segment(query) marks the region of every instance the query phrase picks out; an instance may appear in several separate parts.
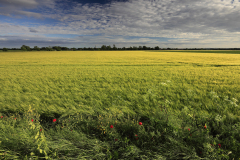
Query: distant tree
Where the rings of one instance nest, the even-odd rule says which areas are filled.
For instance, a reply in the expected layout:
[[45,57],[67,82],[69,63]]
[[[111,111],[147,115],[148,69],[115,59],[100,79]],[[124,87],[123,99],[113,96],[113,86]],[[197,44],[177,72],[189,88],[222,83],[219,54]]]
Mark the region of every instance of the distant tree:
[[143,46],[143,50],[147,50],[147,47],[145,46]]
[[69,49],[66,47],[61,47],[61,50],[65,50],[65,51]]
[[74,51],[78,50],[75,48],[74,48],[70,48]]
[[157,46],[153,49],[157,50],[161,49]]
[[137,50],[139,49],[135,46],[133,46],[133,50]]
[[40,48],[38,46],[34,46],[33,50],[40,51]]
[[107,50],[111,50],[112,49],[110,45],[106,47]]
[[45,51],[46,49],[46,47],[41,47],[43,48],[39,49]]
[[27,49],[25,45],[22,45],[21,50],[23,51],[27,51]]
[[3,48],[3,50],[4,52],[8,51],[8,48]]
[[59,46],[56,46],[52,47],[52,48],[57,51],[61,51],[61,47]]
[[125,46],[124,48],[123,46],[122,50],[126,50]]
[[143,49],[142,46],[139,46],[138,49],[141,50]]
[[46,49],[46,51],[50,51],[50,49],[52,48],[46,47],[45,51]]
[[130,46],[129,50],[133,50],[133,47]]
[[27,51],[31,51],[31,48],[29,46],[25,46],[27,50]]
[[113,50],[117,50],[117,46],[116,48],[115,44],[113,44]]
[[46,51],[54,51],[54,49],[50,47],[46,47]]
[[31,51],[31,48],[29,46],[23,45],[22,44],[21,50],[25,51],[28,50],[26,51]]
[[102,45],[101,50],[106,50],[107,49],[106,45]]

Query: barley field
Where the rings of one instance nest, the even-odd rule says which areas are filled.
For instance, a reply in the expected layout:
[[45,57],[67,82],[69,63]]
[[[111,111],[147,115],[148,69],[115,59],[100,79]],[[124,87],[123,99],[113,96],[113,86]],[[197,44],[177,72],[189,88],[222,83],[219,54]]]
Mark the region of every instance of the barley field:
[[134,159],[236,159],[240,159],[240,112],[239,108],[240,92],[240,51],[58,51],[40,51],[36,52],[0,52],[0,158],[5,159]]

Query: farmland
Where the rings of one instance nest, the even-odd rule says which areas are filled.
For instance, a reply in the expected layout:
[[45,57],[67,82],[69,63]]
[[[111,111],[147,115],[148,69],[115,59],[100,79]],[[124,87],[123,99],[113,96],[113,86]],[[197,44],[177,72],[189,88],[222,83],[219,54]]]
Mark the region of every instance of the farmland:
[[41,51],[39,52],[0,52],[0,131],[0,156],[9,159],[37,158],[62,159],[178,159],[184,158],[189,159],[236,159],[240,157],[240,139],[239,135],[240,127],[240,113],[238,100],[240,100],[240,51],[108,51],[55,51],[51,52]]

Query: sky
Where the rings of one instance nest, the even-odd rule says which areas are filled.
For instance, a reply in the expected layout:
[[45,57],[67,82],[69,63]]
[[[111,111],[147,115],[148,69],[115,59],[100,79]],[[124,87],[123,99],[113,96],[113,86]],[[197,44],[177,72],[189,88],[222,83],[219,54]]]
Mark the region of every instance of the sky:
[[36,46],[40,47],[59,46],[72,48],[95,47],[99,48],[103,45],[109,45],[119,47],[142,46],[168,48],[240,48],[240,0],[0,0],[0,48],[6,47],[9,48],[20,48],[23,44],[32,47]]

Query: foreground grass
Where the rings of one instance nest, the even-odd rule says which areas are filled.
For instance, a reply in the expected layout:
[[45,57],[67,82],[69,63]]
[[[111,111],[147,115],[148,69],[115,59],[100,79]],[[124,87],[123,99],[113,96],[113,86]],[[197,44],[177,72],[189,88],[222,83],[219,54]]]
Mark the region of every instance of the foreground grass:
[[1,73],[0,84],[0,131],[0,157],[6,159],[121,159],[232,159],[240,158],[239,149],[239,121],[240,123],[238,100],[240,96],[238,87],[240,80],[239,68],[240,56],[236,55],[190,53],[144,52],[139,51],[127,52],[92,52],[43,52],[7,53],[0,53],[0,69]]
[[[1,158],[10,159],[27,159],[31,158],[38,159],[44,158],[45,159],[231,159],[240,157],[239,151],[240,145],[239,141],[240,117],[234,117],[220,104],[220,113],[206,117],[203,113],[194,111],[191,107],[187,107],[177,114],[171,114],[166,106],[160,106],[155,112],[148,116],[137,114],[134,116],[126,115],[121,111],[116,108],[116,112],[107,112],[103,116],[97,113],[89,115],[84,115],[70,111],[61,117],[52,119],[41,119],[39,115],[30,108],[24,115],[10,115],[1,117],[1,123],[0,127],[3,132],[1,132]],[[228,108],[234,107],[229,103]],[[217,109],[214,104],[212,108]],[[225,106],[224,102],[220,101]]]

